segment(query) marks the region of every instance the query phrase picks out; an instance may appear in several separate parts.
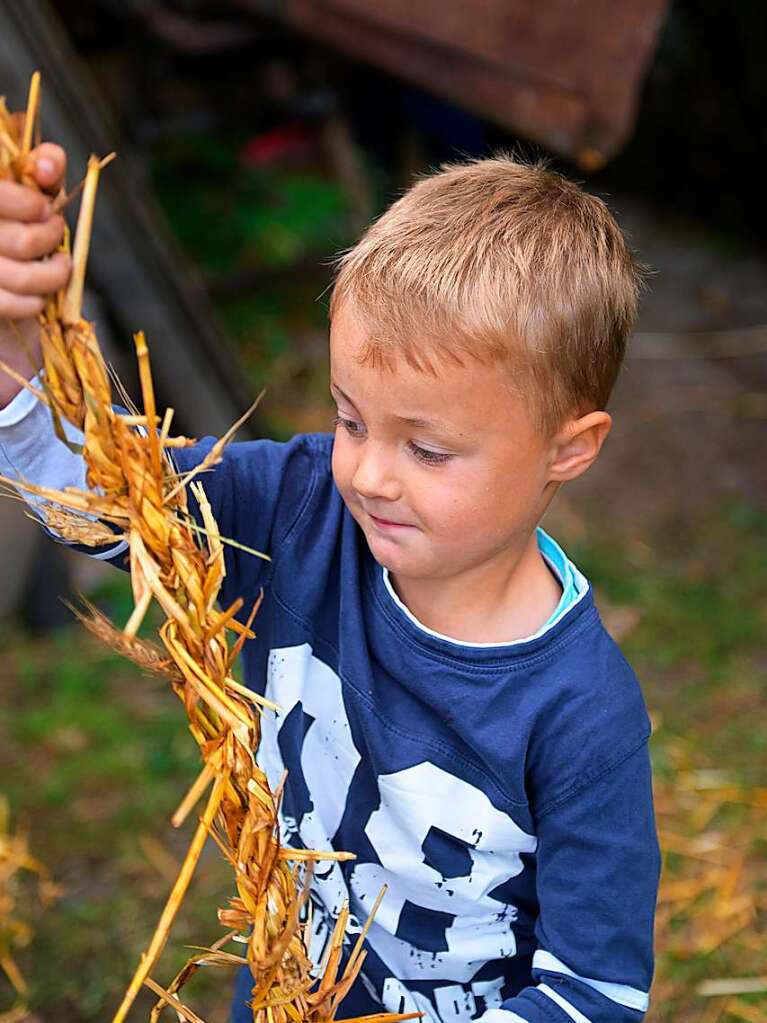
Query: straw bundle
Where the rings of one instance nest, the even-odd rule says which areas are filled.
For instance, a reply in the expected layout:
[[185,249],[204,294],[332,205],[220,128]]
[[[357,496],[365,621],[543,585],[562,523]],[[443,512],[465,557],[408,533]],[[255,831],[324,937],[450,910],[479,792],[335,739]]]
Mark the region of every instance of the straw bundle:
[[[38,398],[49,406],[59,436],[65,441],[63,419],[83,430],[88,490],[55,491],[18,481],[4,480],[42,499],[48,523],[62,536],[91,546],[127,539],[135,608],[122,631],[90,608],[80,614],[88,627],[122,654],[165,676],[184,705],[205,765],[172,820],[178,827],[207,791],[207,801],[187,855],[154,934],[113,1021],[121,1023],[143,984],[160,996],[153,1019],[168,1005],[190,1023],[200,1019],[178,1000],[178,991],[200,964],[249,965],[253,977],[252,1010],[255,1023],[297,1023],[332,1020],[364,962],[363,931],[341,970],[343,938],[349,914],[346,907],[340,915],[317,981],[307,952],[305,908],[314,861],[351,859],[350,854],[289,849],[280,846],[277,813],[280,792],[272,792],[256,761],[262,707],[277,708],[235,681],[231,668],[245,640],[255,637],[251,627],[259,601],[250,610],[245,625],[235,617],[244,607],[242,598],[223,610],[216,605],[224,574],[224,545],[198,476],[219,461],[239,422],[214,446],[200,465],[183,477],[176,472],[168,450],[193,441],[169,437],[172,409],[160,419],[156,409],[147,345],[141,332],[135,338],[144,410],[128,416],[113,411],[111,381],[92,326],[81,317],[82,293],[100,161],[90,158],[73,252],[73,273],[67,290],[50,298],[40,318],[44,374]],[[233,930],[222,941],[192,959],[166,990],[149,976],[165,945],[170,928],[209,833],[234,870],[237,894],[219,914],[220,922]],[[38,112],[39,76],[34,74],[23,126],[0,104],[0,175],[31,184],[26,168]],[[166,615],[159,632],[162,648],[137,638],[137,632],[153,599]],[[247,944],[245,957],[224,952],[222,946],[235,935]],[[188,511],[187,490],[196,497],[204,526],[196,525]],[[382,1015],[374,1018],[380,1023],[413,1017]],[[23,386],[32,387],[2,364]]]

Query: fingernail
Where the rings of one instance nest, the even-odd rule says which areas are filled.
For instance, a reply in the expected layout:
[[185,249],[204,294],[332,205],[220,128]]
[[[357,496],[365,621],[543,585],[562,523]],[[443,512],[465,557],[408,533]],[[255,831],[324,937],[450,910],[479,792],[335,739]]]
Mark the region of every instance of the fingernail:
[[39,157],[36,162],[36,167],[39,174],[48,177],[53,175],[56,169],[55,164],[49,157]]

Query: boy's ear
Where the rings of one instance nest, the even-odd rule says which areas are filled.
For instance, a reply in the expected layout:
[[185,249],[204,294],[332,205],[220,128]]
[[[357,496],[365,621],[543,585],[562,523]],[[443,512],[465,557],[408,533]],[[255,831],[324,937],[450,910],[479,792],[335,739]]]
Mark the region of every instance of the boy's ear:
[[598,456],[602,446],[610,431],[612,423],[611,415],[604,411],[594,411],[567,423],[557,435],[555,439],[549,477],[550,481],[562,482],[574,479],[582,474],[591,466]]

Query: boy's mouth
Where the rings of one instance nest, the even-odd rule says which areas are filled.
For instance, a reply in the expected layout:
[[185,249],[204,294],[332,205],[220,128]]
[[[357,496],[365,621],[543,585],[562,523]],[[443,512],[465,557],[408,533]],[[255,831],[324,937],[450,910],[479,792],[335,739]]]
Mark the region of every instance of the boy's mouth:
[[387,519],[376,516],[369,512],[366,513],[375,526],[381,529],[400,529],[413,528],[410,524]]

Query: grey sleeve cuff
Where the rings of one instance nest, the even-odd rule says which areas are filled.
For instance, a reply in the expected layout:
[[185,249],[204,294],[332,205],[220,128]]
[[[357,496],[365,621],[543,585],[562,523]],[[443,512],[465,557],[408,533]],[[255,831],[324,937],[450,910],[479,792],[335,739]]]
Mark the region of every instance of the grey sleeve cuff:
[[[82,456],[70,450],[56,435],[51,414],[48,408],[26,389],[22,389],[0,412],[0,473],[6,477],[60,490],[69,486],[87,490],[85,463]],[[100,559],[111,558],[127,547],[125,540],[111,548],[95,550],[91,556]],[[32,511],[41,519],[40,505],[46,502],[20,489],[19,491]],[[76,444],[83,444],[83,433],[68,423],[62,423],[67,439]],[[35,387],[40,388],[39,376],[30,381]]]
[[[0,429],[17,425],[23,419],[31,412],[34,405],[38,403],[34,395],[23,387],[16,396],[5,406],[0,409]],[[36,375],[30,382],[36,388],[40,389],[40,376]]]

